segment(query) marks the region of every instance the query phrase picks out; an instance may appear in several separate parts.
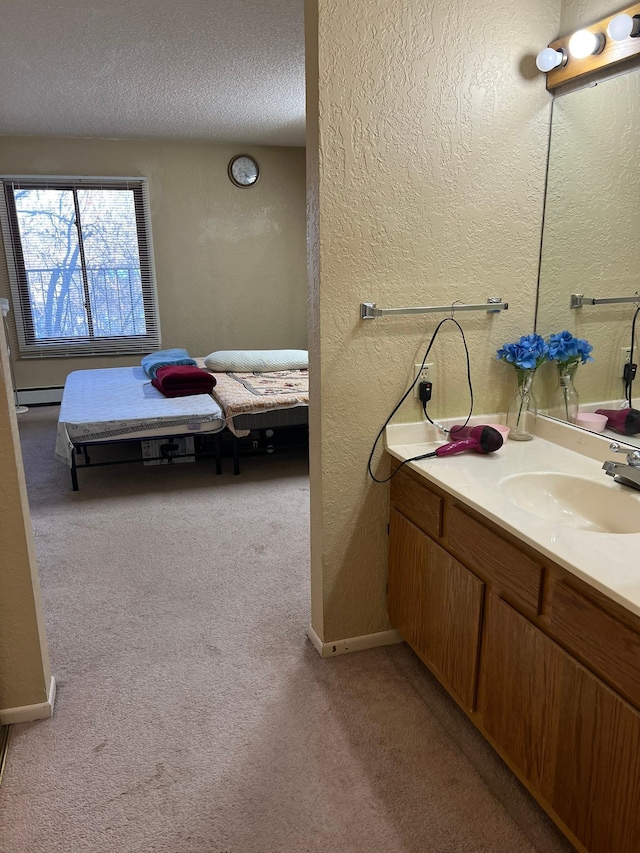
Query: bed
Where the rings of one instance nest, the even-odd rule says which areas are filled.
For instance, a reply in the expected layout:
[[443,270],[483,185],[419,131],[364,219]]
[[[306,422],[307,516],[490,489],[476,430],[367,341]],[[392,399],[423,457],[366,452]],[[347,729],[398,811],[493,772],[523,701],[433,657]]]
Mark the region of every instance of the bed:
[[141,367],[110,368],[74,371],[68,376],[65,384],[57,428],[55,457],[70,467],[73,490],[78,491],[77,469],[135,461],[144,458],[91,462],[88,450],[93,446],[120,442],[143,441],[154,442],[167,439],[161,446],[166,449],[157,456],[145,454],[145,460],[150,463],[172,462],[183,456],[193,456],[191,449],[185,454],[176,453],[177,439],[212,433],[214,449],[212,454],[204,453],[198,455],[214,455],[216,463],[216,473],[221,473],[221,460],[219,434],[226,426],[221,405],[209,394],[167,398],[152,386],[150,378]]
[[[212,372],[217,382],[212,393],[222,408],[227,426],[232,438],[234,473],[239,474],[239,440],[256,430],[271,431],[308,425],[308,369],[301,369],[266,371],[244,371]],[[199,359],[202,367],[208,369],[204,361]]]
[[[219,351],[195,360],[197,366],[213,375],[216,383],[211,394],[193,394],[181,397],[166,397],[151,384],[151,378],[142,366],[73,371],[66,379],[58,422],[55,453],[56,458],[70,467],[73,490],[78,491],[77,469],[144,460],[145,464],[185,461],[194,457],[193,438],[212,435],[213,453],[199,451],[198,456],[214,455],[216,462],[216,473],[221,473],[221,450],[220,433],[226,431],[231,436],[234,474],[239,474],[239,440],[252,435],[258,430],[273,434],[274,429],[305,428],[308,422],[308,354],[302,350],[270,350],[266,351]],[[142,456],[93,462],[88,450],[95,446],[141,442]],[[165,350],[145,357],[142,362],[154,358],[162,360],[169,351]]]
[[276,443],[270,436],[292,435],[295,430],[306,445],[308,438],[308,411],[309,395],[307,350],[236,350],[216,351],[197,361],[199,365],[213,373],[216,383],[212,393],[222,407],[232,441],[234,474],[239,474],[239,439],[251,435],[265,435],[266,451],[274,451]]

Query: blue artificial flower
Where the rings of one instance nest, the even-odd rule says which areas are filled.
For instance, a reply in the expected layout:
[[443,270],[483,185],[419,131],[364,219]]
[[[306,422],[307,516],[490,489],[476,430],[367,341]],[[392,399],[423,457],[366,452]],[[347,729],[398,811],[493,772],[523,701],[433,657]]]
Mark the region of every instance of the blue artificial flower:
[[587,340],[575,338],[569,331],[565,330],[563,332],[550,335],[548,347],[549,349],[549,360],[565,364],[579,363],[583,364],[594,359],[590,355],[593,347]]
[[497,359],[502,360],[512,364],[519,369],[535,369],[549,359],[549,346],[540,335],[531,334],[533,335],[523,335],[518,342],[510,343],[505,343],[497,352]]

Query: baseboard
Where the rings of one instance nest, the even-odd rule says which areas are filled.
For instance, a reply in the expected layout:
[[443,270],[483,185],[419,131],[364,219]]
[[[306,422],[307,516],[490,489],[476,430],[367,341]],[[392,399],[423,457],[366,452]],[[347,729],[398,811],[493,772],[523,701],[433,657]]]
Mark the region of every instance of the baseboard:
[[9,746],[11,735],[11,726],[0,726],[0,786],[2,783],[4,772],[6,765]]
[[29,388],[17,389],[17,400],[20,405],[51,405],[58,404],[62,401],[63,386],[50,386],[52,387]]
[[11,708],[0,710],[0,725],[8,725],[18,723],[29,722],[48,718],[52,716],[55,704],[56,690],[55,678],[52,676],[50,682],[47,701],[43,703],[39,703],[31,705]]
[[307,633],[311,642],[321,657],[326,658],[352,652],[394,644],[402,642],[402,638],[396,630],[390,630],[327,643],[322,641],[312,626],[310,625]]

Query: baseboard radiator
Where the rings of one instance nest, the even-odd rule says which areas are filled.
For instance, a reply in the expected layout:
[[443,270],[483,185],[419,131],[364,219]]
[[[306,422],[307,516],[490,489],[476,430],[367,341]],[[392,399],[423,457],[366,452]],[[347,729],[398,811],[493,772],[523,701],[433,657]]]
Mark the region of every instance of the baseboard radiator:
[[62,401],[63,386],[49,386],[43,387],[17,389],[17,401],[19,405],[31,406],[44,405],[53,405],[58,404]]

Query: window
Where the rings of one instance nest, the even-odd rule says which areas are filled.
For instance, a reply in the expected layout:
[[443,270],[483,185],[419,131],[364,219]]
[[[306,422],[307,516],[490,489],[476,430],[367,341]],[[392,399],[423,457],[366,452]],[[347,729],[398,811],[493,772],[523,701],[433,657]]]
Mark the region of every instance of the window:
[[156,292],[146,178],[92,178],[3,176],[3,205],[0,201],[0,211],[20,353],[26,357],[85,355],[147,352],[160,347]]

